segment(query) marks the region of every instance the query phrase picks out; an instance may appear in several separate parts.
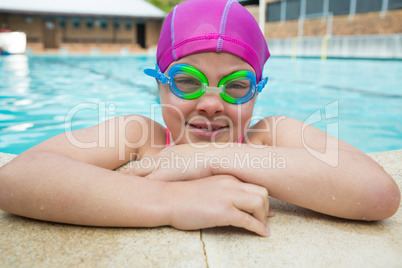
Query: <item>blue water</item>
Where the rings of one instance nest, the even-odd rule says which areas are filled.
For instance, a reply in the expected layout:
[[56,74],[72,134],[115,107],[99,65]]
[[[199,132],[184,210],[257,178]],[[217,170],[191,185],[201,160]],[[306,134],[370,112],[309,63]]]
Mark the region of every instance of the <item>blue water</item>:
[[[0,152],[19,153],[53,136],[70,130],[91,126],[112,117],[124,114],[139,114],[150,117],[163,124],[160,111],[157,107],[158,101],[155,81],[142,73],[144,67],[154,67],[154,56],[29,56],[19,55],[0,57]],[[271,58],[265,67],[264,74],[270,77],[267,88],[259,96],[255,111],[255,118],[271,115],[283,115],[297,118],[308,122],[348,142],[366,153],[402,148],[402,61],[337,60]]]

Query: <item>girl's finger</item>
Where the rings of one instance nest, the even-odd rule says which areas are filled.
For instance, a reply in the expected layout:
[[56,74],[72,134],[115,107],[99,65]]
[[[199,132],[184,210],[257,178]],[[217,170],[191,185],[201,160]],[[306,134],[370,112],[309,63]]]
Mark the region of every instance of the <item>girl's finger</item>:
[[272,217],[275,216],[275,211],[273,209],[269,208],[269,210],[268,217]]
[[267,215],[265,207],[263,198],[257,195],[251,194],[246,194],[242,195],[238,195],[234,201],[234,206],[241,211],[245,212],[250,215],[252,215],[252,216],[263,224],[266,224],[267,220]]
[[242,185],[244,189],[250,193],[252,193],[261,197],[264,202],[265,213],[265,217],[272,216],[269,214],[273,214],[270,212],[269,203],[269,199],[268,190],[264,187],[263,187],[256,185],[247,183],[243,183]]
[[236,210],[233,215],[233,222],[230,224],[233,226],[244,228],[248,230],[256,233],[264,237],[268,237],[270,235],[270,231],[268,223],[263,223],[251,215],[247,213],[242,211]]
[[157,168],[157,163],[153,157],[146,157],[139,161],[134,161],[129,164],[128,171],[127,173],[138,176],[143,177],[144,177],[150,174],[155,171],[158,167]]

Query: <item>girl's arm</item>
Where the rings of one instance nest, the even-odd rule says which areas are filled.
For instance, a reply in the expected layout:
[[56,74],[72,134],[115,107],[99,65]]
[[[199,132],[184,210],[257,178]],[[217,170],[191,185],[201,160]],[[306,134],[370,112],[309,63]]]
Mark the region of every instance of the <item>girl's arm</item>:
[[[46,152],[33,152],[22,154],[0,169],[0,208],[5,211],[30,218],[64,223],[101,226],[153,226],[166,224],[167,215],[162,207],[157,205],[164,202],[163,189],[163,184],[153,181],[136,179],[99,167],[82,162],[61,154]],[[137,201],[142,200],[142,205]],[[154,192],[160,193],[154,196]]]
[[[96,126],[58,135],[22,153],[9,163],[0,168],[0,209],[19,215],[38,219],[68,223],[95,225],[126,225],[133,221],[133,215],[126,212],[130,209],[133,210],[135,205],[131,199],[136,191],[146,199],[149,191],[143,181],[138,181],[131,183],[129,179],[111,170],[127,162],[130,157],[145,153],[138,144],[140,137],[136,134],[142,126],[149,125],[150,120],[139,116],[117,117]],[[145,216],[137,218],[150,225],[150,219]],[[153,200],[148,198],[147,205],[152,205]],[[145,214],[139,206],[137,209],[140,214]],[[155,225],[161,219],[155,218]],[[151,186],[156,188],[161,187],[156,184]],[[142,147],[146,148],[146,143],[144,143]],[[164,214],[160,213],[162,219]],[[149,209],[145,205],[144,209]]]
[[[118,121],[126,118],[116,118],[94,127],[60,135],[49,140],[21,154],[0,169],[0,209],[15,214],[36,219],[81,225],[150,227],[154,226],[169,225],[182,229],[195,229],[227,225],[242,227],[264,236],[268,235],[266,227],[266,219],[269,209],[268,194],[265,188],[241,182],[229,175],[214,176],[201,181],[183,182],[168,182],[151,180],[123,174],[111,170],[128,161],[131,155],[142,157],[152,153],[151,142],[143,144],[140,148],[135,146],[146,132],[139,131],[140,127],[149,127],[150,120],[138,117],[130,123],[119,125]],[[164,143],[165,139],[163,127],[154,133],[156,144]],[[101,147],[104,137],[110,144]],[[125,145],[116,146],[126,138]],[[87,148],[94,142],[95,148]]]
[[[330,149],[330,153],[337,154],[339,161],[336,166],[331,166],[313,156],[303,148],[270,147],[262,149],[251,148],[246,145],[239,149],[227,149],[224,153],[217,151],[215,155],[230,158],[229,165],[215,165],[212,169],[212,174],[231,174],[243,181],[266,187],[272,197],[325,214],[344,218],[362,220],[381,220],[391,216],[398,210],[400,199],[400,192],[395,182],[382,168],[365,157],[349,151]],[[248,165],[240,163],[245,159],[252,159]]]
[[[197,149],[190,145],[176,146],[174,152],[177,165],[177,169],[158,167],[144,168],[140,161],[131,173],[153,179],[173,180],[196,179],[210,175],[223,174],[233,175],[245,182],[262,186],[268,189],[270,195],[281,200],[314,210],[323,213],[343,218],[363,220],[378,220],[387,218],[393,215],[399,207],[400,197],[399,189],[394,181],[374,160],[350,145],[296,119],[271,117],[263,120],[251,128],[247,136],[248,144],[232,144],[228,146],[210,144],[207,148],[201,150],[199,144]],[[171,149],[166,149],[157,156],[163,158],[172,157]]]
[[[399,207],[400,199],[400,191],[394,180],[386,173],[382,167],[367,155],[350,145],[314,127],[296,119],[284,117],[270,117],[261,121],[250,130],[255,132],[249,135],[251,143],[249,147],[239,151],[233,150],[225,151],[234,159],[237,155],[246,157],[248,152],[252,156],[272,162],[268,168],[239,167],[234,161],[231,169],[220,168],[214,170],[221,174],[235,174],[241,180],[266,187],[272,196],[285,201],[323,213],[344,218],[362,220],[379,220],[387,218],[393,215]],[[269,145],[270,147],[262,149],[255,148],[254,144]]]

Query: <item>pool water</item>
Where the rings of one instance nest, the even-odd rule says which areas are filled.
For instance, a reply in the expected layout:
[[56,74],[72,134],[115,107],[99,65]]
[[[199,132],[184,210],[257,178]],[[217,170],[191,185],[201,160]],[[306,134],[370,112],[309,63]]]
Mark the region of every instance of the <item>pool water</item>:
[[[16,55],[0,57],[0,152],[13,153],[17,154],[53,136],[69,130],[91,126],[115,116],[126,114],[139,114],[150,117],[163,124],[159,108],[155,80],[143,75],[143,68],[154,67],[154,56],[34,56]],[[402,148],[402,61],[383,61],[330,59],[325,61],[317,59],[296,59],[271,57],[265,67],[264,74],[269,77],[268,85],[258,98],[254,114],[256,118],[272,115],[283,115],[293,117],[310,123],[368,153]]]

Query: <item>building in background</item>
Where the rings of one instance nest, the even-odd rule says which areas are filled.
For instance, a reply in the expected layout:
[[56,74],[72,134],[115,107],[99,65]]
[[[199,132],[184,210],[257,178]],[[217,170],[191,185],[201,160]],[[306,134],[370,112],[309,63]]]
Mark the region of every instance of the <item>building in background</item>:
[[44,0],[38,1],[24,0],[0,1],[0,24],[2,28],[27,33],[27,48],[33,52],[52,51],[58,51],[62,49],[68,52],[78,52],[82,53],[94,51],[103,52],[118,52],[123,49],[128,52],[156,46],[158,41],[163,21],[167,14],[163,11],[144,0],[117,0],[111,1],[107,0],[87,1],[72,0],[66,1]]
[[[269,38],[280,38],[302,36],[323,36],[328,34],[336,36],[353,35],[386,34],[402,33],[402,0],[281,0],[277,1],[271,0],[267,4],[267,17],[266,36]],[[299,20],[303,20],[303,26],[299,25]],[[328,22],[332,24],[330,29],[328,26]]]
[[[340,57],[377,58],[402,58],[402,0],[265,0],[266,20],[264,33],[273,55],[285,56]],[[258,5],[246,6],[252,14],[258,19]],[[242,1],[247,3],[253,1]]]

